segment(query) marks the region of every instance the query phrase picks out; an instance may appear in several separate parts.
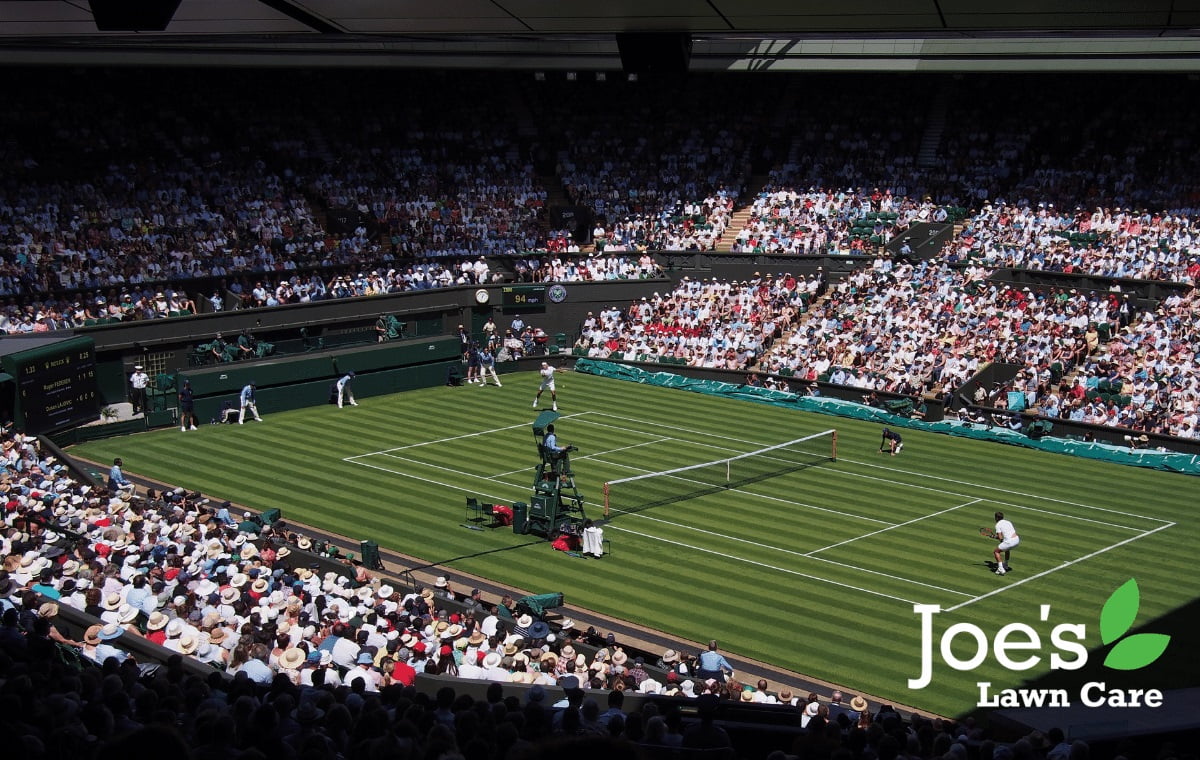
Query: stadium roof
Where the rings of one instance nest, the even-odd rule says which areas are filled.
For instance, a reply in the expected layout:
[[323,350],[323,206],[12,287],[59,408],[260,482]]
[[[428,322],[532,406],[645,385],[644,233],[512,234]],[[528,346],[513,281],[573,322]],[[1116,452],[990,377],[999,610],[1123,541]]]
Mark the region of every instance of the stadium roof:
[[147,63],[481,67],[600,70],[621,68],[616,32],[681,32],[692,39],[691,70],[1161,70],[1200,71],[1200,0],[1014,0],[1001,4],[961,0],[626,0],[260,0],[181,0],[162,31],[98,30],[93,8],[164,4],[159,0],[6,0],[0,3],[0,63]]

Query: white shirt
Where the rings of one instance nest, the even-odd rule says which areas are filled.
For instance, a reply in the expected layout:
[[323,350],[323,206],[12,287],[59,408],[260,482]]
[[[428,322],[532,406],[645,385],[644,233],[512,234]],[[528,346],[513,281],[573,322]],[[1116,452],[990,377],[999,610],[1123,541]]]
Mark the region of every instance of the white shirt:
[[994,530],[1001,538],[1006,540],[1018,537],[1012,522],[1006,519],[1003,519],[996,522]]

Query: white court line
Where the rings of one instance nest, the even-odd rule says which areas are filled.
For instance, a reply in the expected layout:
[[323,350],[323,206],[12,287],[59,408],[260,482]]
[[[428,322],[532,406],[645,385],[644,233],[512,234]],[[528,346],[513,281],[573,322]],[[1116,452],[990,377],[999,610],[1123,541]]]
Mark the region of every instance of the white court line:
[[812,575],[797,571],[746,558],[651,535],[609,524],[605,529],[618,531],[708,554],[743,563],[752,565],[787,574],[825,583],[839,587],[889,599],[907,604],[916,604],[913,601],[867,588],[858,587],[853,585],[836,581],[817,575]]
[[[910,471],[877,464],[869,461],[848,459],[839,456],[839,461],[845,461],[858,465],[887,471],[898,472],[932,480],[948,482],[954,484],[1070,506],[1164,524],[1166,520],[1133,513],[1032,494],[1015,490],[1002,488]],[[931,487],[905,483],[853,472],[837,470],[829,470],[843,475],[882,481],[971,499],[971,495]],[[1037,510],[1048,514],[1106,525],[1131,531],[1140,531],[1140,529],[1047,510]],[[1016,508],[1035,509],[1022,504],[987,499],[995,503]]]
[[[439,439],[421,442],[383,450],[345,457],[342,461],[349,461],[359,458],[387,454],[393,451],[398,451],[441,443],[449,442],[501,432],[531,426],[532,422],[523,423]],[[582,412],[569,415],[563,415],[562,418],[570,418],[584,415],[589,412]]]
[[[739,494],[765,500],[779,502],[795,507],[799,507],[815,511],[825,512],[843,517],[847,517],[888,526],[895,526],[895,524],[885,521],[797,501],[733,488],[726,488],[701,481],[694,480],[673,475],[668,475],[663,477],[712,488],[720,488],[723,492]],[[625,464],[596,459],[598,463],[641,472],[648,473],[653,471]],[[617,510],[623,512],[627,510]]]
[[[799,557],[809,557],[810,553],[800,552],[769,544],[762,543],[659,518],[637,513],[628,512],[624,510],[614,510],[635,518],[647,520],[728,540]],[[960,596],[971,597],[970,593],[950,589],[882,572],[818,557],[812,557],[812,559],[871,574]]]
[[[574,457],[574,461],[578,461],[617,452],[663,442],[676,439],[665,438],[661,438],[652,441],[616,448],[590,455]],[[513,474],[531,471],[536,469],[537,465],[533,465],[522,468],[499,473],[492,475],[482,477],[494,478],[505,477]]]
[[660,438],[642,443],[622,447],[599,452],[592,454],[582,456],[574,457],[575,461],[585,460],[603,456],[621,451],[665,442],[678,439],[667,438]]
[[[777,570],[790,574],[822,581],[830,584],[911,604],[916,603],[909,600],[812,575],[777,567],[745,558],[701,548],[616,526],[610,523],[605,528],[641,536],[654,540],[674,544],[699,551]],[[372,464],[347,458],[350,463],[359,465],[427,483],[461,491],[461,487]],[[386,454],[387,458],[411,462],[478,479],[487,480],[516,488],[521,486],[504,483],[487,476],[474,475],[449,468],[424,463],[391,454]],[[967,595],[962,592],[942,588],[923,583],[849,565],[842,566],[885,577],[958,595]],[[728,539],[794,554],[800,553],[756,543],[751,541],[730,536],[721,536]],[[712,533],[694,527],[680,525],[656,518],[635,515],[642,518],[686,528],[699,532]],[[476,491],[479,496],[504,501],[508,498]],[[822,561],[829,561],[822,558],[813,558]]]
[[[953,483],[958,485],[1071,506],[1159,523],[1168,522],[1161,519],[1117,510],[1031,494],[1011,489],[1007,489],[889,467],[866,461],[838,457],[839,461],[895,472],[900,472],[922,478]],[[894,480],[830,468],[830,473],[878,481],[968,499],[974,495],[921,485],[901,482]],[[1003,506],[1029,510],[1080,521],[1088,522],[1133,532],[1141,532],[1141,529],[1049,510],[1044,510],[1020,504],[987,499]],[[685,428],[657,423],[640,421],[596,411],[594,415],[694,433]],[[727,436],[700,433],[708,437],[765,447],[771,445]],[[689,444],[728,451],[719,446],[686,439],[676,439]],[[631,432],[635,432],[618,426],[605,425],[587,420],[586,423]]]
[[[379,470],[403,477],[409,478],[430,484],[444,487],[451,490],[460,492],[463,490],[461,485],[454,485],[431,479],[420,477],[409,473],[394,470],[381,466],[359,461],[351,461],[353,458],[346,460],[353,464]],[[510,497],[502,497],[494,494],[472,491],[476,495],[500,501],[511,501]],[[522,488],[519,486],[494,481],[501,485],[509,485],[514,488]]]
[[948,608],[944,612],[950,612],[986,598],[1002,593],[1025,583],[1039,578],[1107,552],[1111,550],[1174,526],[1176,523],[1172,522],[1167,524],[1133,537],[1129,538],[1073,560],[1063,562],[1059,566],[1049,569],[986,593]]
[[804,554],[803,556],[810,557],[819,552],[834,548],[865,538],[914,523],[923,520],[972,505],[980,502],[983,499],[976,499],[971,501],[948,508],[937,512],[915,518],[902,523],[890,526],[862,535],[847,539],[843,541],[813,550]]

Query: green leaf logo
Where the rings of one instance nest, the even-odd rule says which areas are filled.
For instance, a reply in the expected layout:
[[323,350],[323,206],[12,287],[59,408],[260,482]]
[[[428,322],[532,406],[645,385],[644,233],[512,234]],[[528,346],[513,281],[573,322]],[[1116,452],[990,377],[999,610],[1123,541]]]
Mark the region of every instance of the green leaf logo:
[[1146,633],[1133,635],[1120,641],[1111,649],[1104,662],[1105,666],[1118,670],[1136,670],[1152,663],[1164,652],[1170,640],[1170,635]]
[[1140,593],[1135,579],[1131,579],[1113,592],[1104,605],[1100,617],[1100,630],[1102,643],[1108,645],[1125,634],[1132,626],[1140,605]]
[[1148,633],[1136,634],[1119,641],[1131,628],[1140,606],[1140,593],[1135,579],[1131,579],[1113,592],[1103,606],[1100,617],[1100,631],[1102,643],[1106,645],[1117,641],[1103,662],[1106,667],[1119,670],[1136,670],[1151,664],[1162,655],[1170,641],[1170,635]]

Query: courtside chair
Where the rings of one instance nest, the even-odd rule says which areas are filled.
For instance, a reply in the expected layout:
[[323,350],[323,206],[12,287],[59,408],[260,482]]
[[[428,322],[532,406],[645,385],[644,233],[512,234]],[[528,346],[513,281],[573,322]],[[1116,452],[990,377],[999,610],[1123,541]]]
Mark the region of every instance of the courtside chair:
[[466,522],[480,527],[484,521],[484,508],[475,497],[466,497]]

